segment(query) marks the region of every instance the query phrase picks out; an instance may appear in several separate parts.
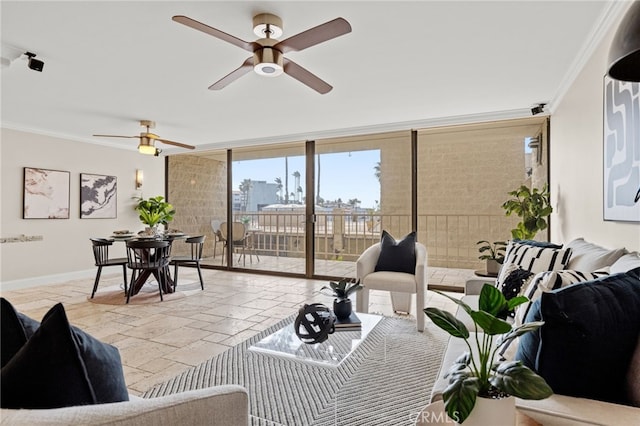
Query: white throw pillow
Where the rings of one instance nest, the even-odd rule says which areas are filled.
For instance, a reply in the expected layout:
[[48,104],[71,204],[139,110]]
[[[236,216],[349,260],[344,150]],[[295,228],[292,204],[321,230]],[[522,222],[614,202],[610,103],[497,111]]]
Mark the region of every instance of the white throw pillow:
[[607,266],[611,266],[615,262],[627,252],[625,248],[612,249],[608,249],[598,245],[586,241],[582,238],[577,238],[566,245],[566,247],[571,249],[572,253],[570,262],[567,266],[567,269],[589,272],[595,271]]

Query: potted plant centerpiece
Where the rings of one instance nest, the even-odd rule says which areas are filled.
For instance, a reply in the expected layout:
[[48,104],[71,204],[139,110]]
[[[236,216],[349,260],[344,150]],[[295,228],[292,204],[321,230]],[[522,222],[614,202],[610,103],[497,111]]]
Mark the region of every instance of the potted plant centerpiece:
[[166,202],[162,196],[157,196],[147,199],[139,198],[137,205],[136,204],[135,209],[139,214],[139,218],[143,224],[147,225],[154,234],[159,234],[158,225],[164,225],[172,221],[175,213],[175,209],[170,203]]
[[533,239],[537,232],[547,228],[547,223],[546,218],[554,211],[550,204],[550,195],[546,182],[540,191],[536,188],[530,189],[526,185],[522,185],[519,189],[507,193],[513,197],[502,204],[502,208],[505,209],[505,214],[509,216],[514,213],[523,219],[518,223],[516,228],[511,231],[513,238],[517,239],[528,240]]
[[333,293],[329,294],[334,297],[333,308],[334,313],[338,319],[346,319],[351,315],[352,309],[352,305],[349,295],[362,288],[358,281],[354,281],[350,279],[343,279],[338,282],[330,282],[330,287],[323,286],[320,291],[328,295],[324,290],[329,290]]
[[502,241],[490,242],[485,240],[477,241],[477,245],[482,245],[479,249],[480,255],[478,258],[486,261],[486,273],[497,276],[500,266],[503,263],[506,249],[506,242]]
[[539,327],[545,322],[530,322],[514,328],[509,322],[498,318],[499,314],[510,310],[527,301],[527,297],[519,296],[507,300],[500,290],[489,284],[484,284],[479,297],[479,310],[474,310],[462,301],[451,297],[441,292],[437,292],[453,301],[465,310],[475,324],[475,331],[470,332],[463,322],[449,312],[432,307],[424,309],[425,314],[439,327],[448,332],[451,336],[464,339],[469,350],[456,359],[446,376],[450,383],[443,393],[445,409],[449,417],[459,423],[467,425],[515,424],[515,397],[535,400],[547,398],[553,393],[546,381],[519,361],[510,361],[496,362],[496,352],[502,344]]

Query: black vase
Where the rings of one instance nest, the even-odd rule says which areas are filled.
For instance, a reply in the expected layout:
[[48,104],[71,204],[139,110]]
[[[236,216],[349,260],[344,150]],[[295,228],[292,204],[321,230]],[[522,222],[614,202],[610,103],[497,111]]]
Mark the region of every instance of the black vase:
[[351,315],[352,309],[352,304],[350,299],[346,298],[347,299],[334,299],[333,306],[334,313],[337,318],[341,320],[346,319]]

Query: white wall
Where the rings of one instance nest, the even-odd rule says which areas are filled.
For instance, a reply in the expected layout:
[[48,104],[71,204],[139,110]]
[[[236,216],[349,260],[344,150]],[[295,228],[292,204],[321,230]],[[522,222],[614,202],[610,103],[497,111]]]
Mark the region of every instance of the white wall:
[[609,46],[619,24],[615,24],[594,53],[559,104],[555,105],[551,120],[551,170],[550,177],[553,199],[557,201],[552,217],[551,236],[552,241],[567,242],[577,237],[581,237],[608,247],[625,247],[630,250],[640,250],[640,223],[603,221],[603,79],[607,71],[607,61]]
[[[112,231],[120,229],[139,230],[143,228],[133,207],[135,202],[132,197],[142,195],[146,197],[164,194],[164,157],[147,156],[131,151],[6,129],[2,129],[0,142],[1,164],[0,176],[1,200],[0,237],[6,237],[42,235],[43,241],[0,244],[0,282],[3,289],[19,287],[25,284],[68,279],[73,273],[86,275],[88,271],[95,273],[90,237],[110,236]],[[23,167],[32,167],[70,171],[70,219],[22,219],[23,199]],[[117,219],[80,219],[80,173],[91,173],[117,176]],[[135,169],[144,170],[144,184],[141,192],[135,189]],[[125,256],[124,244],[116,243],[114,255]]]

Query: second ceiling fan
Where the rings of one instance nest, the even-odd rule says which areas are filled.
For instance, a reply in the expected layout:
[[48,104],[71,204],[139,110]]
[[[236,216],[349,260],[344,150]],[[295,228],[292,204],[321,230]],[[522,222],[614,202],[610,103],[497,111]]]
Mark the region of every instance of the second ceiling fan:
[[268,76],[276,76],[285,73],[322,94],[328,93],[333,87],[299,65],[284,56],[287,52],[299,51],[351,32],[351,25],[344,18],[337,18],[280,41],[276,39],[282,35],[282,20],[277,16],[266,13],[256,15],[253,19],[254,33],[261,38],[252,42],[248,42],[217,29],[185,16],[179,15],[171,17],[174,21],[213,36],[248,51],[254,54],[245,60],[242,65],[221,79],[209,86],[209,90],[219,90],[241,77],[253,69],[258,74]]

